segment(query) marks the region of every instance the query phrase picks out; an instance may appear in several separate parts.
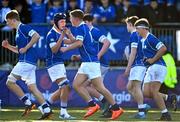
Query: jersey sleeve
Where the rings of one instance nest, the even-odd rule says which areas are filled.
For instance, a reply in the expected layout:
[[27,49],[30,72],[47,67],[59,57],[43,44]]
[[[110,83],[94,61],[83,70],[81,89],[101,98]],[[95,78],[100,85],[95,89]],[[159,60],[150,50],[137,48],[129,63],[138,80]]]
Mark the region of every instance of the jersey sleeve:
[[151,38],[149,42],[150,42],[150,44],[152,47],[153,48],[157,50],[158,50],[163,46],[165,45],[158,39],[154,37],[152,38]]
[[138,38],[136,34],[132,34],[130,38],[130,47],[133,48],[137,48],[138,46]]
[[81,26],[77,28],[76,35],[75,39],[78,40],[83,41],[84,39],[85,34],[83,33],[85,33],[83,27],[84,26]]
[[94,40],[98,41],[99,42],[103,43],[103,42],[106,38],[106,36],[102,34],[100,30],[96,29],[93,29],[91,32]]
[[53,36],[52,34],[48,34],[46,39],[47,41],[47,43],[51,49],[56,43],[56,40]]
[[21,31],[24,35],[26,37],[31,37],[36,33],[37,33],[31,26],[25,25],[23,26],[22,26],[20,30],[21,30]]

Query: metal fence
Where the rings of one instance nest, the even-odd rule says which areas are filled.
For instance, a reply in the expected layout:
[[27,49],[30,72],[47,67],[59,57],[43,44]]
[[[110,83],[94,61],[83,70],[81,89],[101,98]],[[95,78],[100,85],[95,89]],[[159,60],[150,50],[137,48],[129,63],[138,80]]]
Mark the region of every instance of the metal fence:
[[[174,57],[177,64],[179,65],[179,61],[177,59],[177,52],[176,35],[176,31],[179,30],[180,30],[180,23],[172,24],[165,23],[162,23],[158,24],[154,27],[151,30],[152,33],[157,36],[160,40],[164,42],[168,48],[168,51],[170,51]],[[9,63],[13,65],[17,62],[17,54],[16,54],[1,47],[0,48],[0,64]],[[0,34],[0,42],[5,39],[8,39],[11,44],[14,44],[15,34],[15,30],[11,31],[2,31],[1,29]],[[112,65],[110,66],[124,66],[128,63],[127,62],[126,60],[111,60],[110,64]],[[64,63],[66,64],[71,64],[76,65],[76,63],[72,62],[69,60]],[[41,62],[39,63],[44,65],[44,63],[43,61],[39,61]],[[106,26],[105,24],[104,26]]]

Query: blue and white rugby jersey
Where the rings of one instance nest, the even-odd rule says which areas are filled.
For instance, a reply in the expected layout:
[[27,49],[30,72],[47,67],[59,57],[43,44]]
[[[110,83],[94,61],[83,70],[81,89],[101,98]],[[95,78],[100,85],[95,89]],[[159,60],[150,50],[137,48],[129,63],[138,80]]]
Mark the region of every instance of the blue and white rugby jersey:
[[[57,33],[57,30],[53,27],[48,33],[46,38],[47,46],[47,56],[46,63],[47,61],[47,66],[50,67],[57,64],[62,64],[63,62],[63,54],[60,50],[60,48],[57,53],[53,53],[51,50],[51,49],[56,43],[61,35],[58,31]],[[63,41],[61,44],[61,47],[63,47]]]
[[[23,48],[30,42],[33,35],[34,33],[35,35],[36,31],[32,29],[29,25],[27,25],[20,23],[18,26],[18,27],[16,31],[16,44],[18,48],[18,53],[19,51],[19,49]],[[21,54],[20,52],[19,55],[19,61],[22,62],[26,62],[31,64],[36,65],[38,58],[36,51],[36,49],[32,47],[28,49],[26,53]]]
[[137,31],[135,31],[131,33],[129,43],[129,48],[131,53],[131,48],[137,48],[137,52],[133,63],[132,66],[132,67],[137,66],[144,66],[143,59],[142,45],[140,39],[141,41],[141,37],[138,35]]
[[[98,42],[98,51],[100,51],[103,46],[103,42],[105,38],[106,40],[106,36],[102,34],[100,30],[98,28],[92,27],[90,30],[91,33],[93,38],[94,39],[97,44]],[[109,66],[109,61],[107,53],[106,53],[101,57],[100,62],[100,64],[103,66],[107,66],[105,67]]]
[[84,62],[99,62],[97,55],[98,53],[98,46],[97,42],[95,42],[93,38],[87,25],[83,22],[76,28],[75,35],[76,40],[80,40],[84,43],[83,44],[79,49],[79,50],[81,57],[81,61]]
[[[146,38],[145,39],[143,38],[141,39],[142,45],[142,47],[144,58],[153,58],[156,54],[159,49],[164,45],[161,41],[152,34],[150,33],[148,33]],[[162,58],[161,56],[161,58],[154,63],[154,64],[158,64],[161,65],[166,66],[164,60]]]

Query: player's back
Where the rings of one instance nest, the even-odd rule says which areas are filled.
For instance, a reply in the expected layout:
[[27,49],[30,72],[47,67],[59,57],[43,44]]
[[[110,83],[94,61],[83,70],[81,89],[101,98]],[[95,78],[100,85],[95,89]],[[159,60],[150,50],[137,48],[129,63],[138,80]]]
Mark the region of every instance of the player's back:
[[[31,27],[31,26],[23,24],[20,24],[18,28],[17,27],[16,36],[16,44],[18,48],[18,50],[25,47],[31,40],[32,37],[35,32]],[[30,63],[36,65],[38,58],[36,51],[36,48],[31,47],[26,51],[28,52],[21,54],[23,53],[19,53],[19,61],[24,62]]]
[[[90,31],[92,35],[93,40],[94,38],[95,43],[99,44],[98,45],[97,49],[98,51],[98,52],[102,49],[103,45],[103,42],[105,38],[106,40],[106,36],[102,34],[100,30],[98,28],[94,27],[90,28]],[[100,64],[104,66],[109,66],[109,59],[107,53],[106,53],[101,57],[100,62]]]
[[130,37],[130,41],[129,48],[131,53],[131,47],[137,48],[137,51],[134,62],[133,62],[132,66],[144,66],[143,59],[144,55],[143,57],[142,46],[142,45],[141,41],[140,41],[142,37],[140,37],[138,33],[136,32],[138,31],[135,31],[131,33]]

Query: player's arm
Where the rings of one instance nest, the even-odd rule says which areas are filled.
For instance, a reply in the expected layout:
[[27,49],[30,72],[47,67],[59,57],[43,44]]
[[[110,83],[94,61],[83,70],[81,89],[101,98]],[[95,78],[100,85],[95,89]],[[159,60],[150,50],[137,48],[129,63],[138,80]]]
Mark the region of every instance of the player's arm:
[[128,64],[125,71],[125,76],[128,76],[130,72],[131,67],[135,59],[136,54],[137,52],[137,48],[135,47],[131,47],[131,52],[129,56],[128,63]]
[[76,41],[72,43],[72,44],[67,47],[61,47],[60,51],[61,50],[63,52],[70,51],[68,50],[73,50],[73,49],[81,47],[83,44],[84,43],[80,40],[76,40]]
[[27,44],[25,48],[28,50],[30,48],[38,41],[39,41],[40,37],[40,35],[36,32],[35,32],[32,37],[30,42]]
[[111,44],[109,40],[106,38],[104,38],[102,42],[103,44],[102,48],[101,49],[98,54],[98,59],[100,59],[105,53],[109,48],[110,44]]
[[156,49],[158,50],[155,56],[151,58],[147,59],[146,58],[146,62],[150,63],[151,64],[152,64],[158,60],[166,53],[167,49],[165,45],[161,42],[159,42],[158,44],[157,42]]
[[15,46],[10,45],[8,41],[9,40],[3,40],[2,45],[3,47],[8,49],[12,51],[13,52],[18,54],[18,48]]
[[75,38],[71,32],[68,28],[65,28],[64,30],[68,38],[69,39],[65,39],[64,42],[64,44],[73,44],[71,43],[75,42]]
[[51,44],[50,43],[51,50],[53,53],[57,53],[59,49],[60,48],[64,37],[64,33],[62,33],[57,42],[55,42]]

